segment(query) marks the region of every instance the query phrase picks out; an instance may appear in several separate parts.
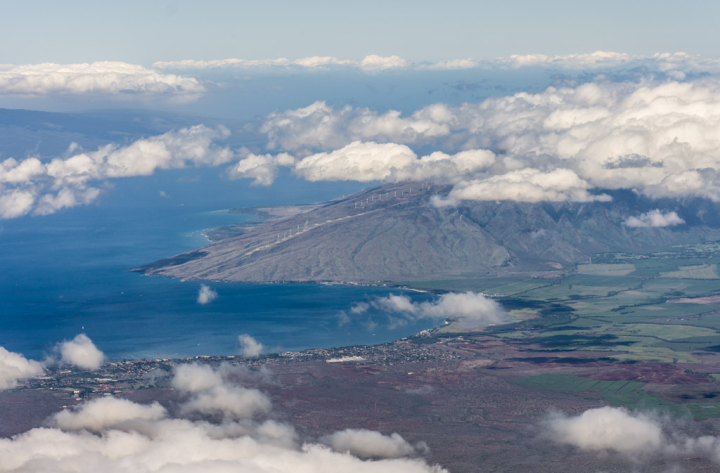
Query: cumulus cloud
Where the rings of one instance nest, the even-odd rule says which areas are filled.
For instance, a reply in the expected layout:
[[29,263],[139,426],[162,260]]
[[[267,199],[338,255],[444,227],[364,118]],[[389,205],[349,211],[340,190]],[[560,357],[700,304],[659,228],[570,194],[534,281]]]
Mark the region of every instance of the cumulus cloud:
[[380,114],[367,108],[355,108],[348,106],[337,108],[328,105],[323,101],[318,101],[308,106],[299,109],[273,113],[267,116],[258,130],[268,136],[268,148],[273,149],[294,150],[318,148],[323,149],[339,148],[352,142],[370,140],[383,142],[416,143],[435,138],[450,135],[452,122],[456,118],[451,108],[443,104],[437,104],[426,107],[407,117],[402,117],[401,112],[393,110]]
[[345,429],[324,437],[319,440],[330,447],[335,451],[340,453],[348,452],[361,458],[398,458],[410,456],[415,453],[415,448],[402,438],[399,434],[395,433],[388,436],[375,431],[363,429]]
[[603,407],[588,410],[576,416],[571,416],[558,412],[552,414],[545,420],[546,436],[557,442],[574,446],[583,450],[602,452],[617,452],[636,459],[642,459],[650,455],[679,456],[704,456],[720,464],[720,437],[712,435],[694,436],[685,432],[682,424],[675,419],[661,416],[658,412],[649,412],[631,411],[624,408]]
[[[324,150],[306,163],[324,165],[345,157],[346,153],[360,147],[357,141],[383,143],[393,154],[387,159],[409,160],[410,152],[398,147],[412,145],[433,145],[441,149],[493,150],[495,163],[485,176],[464,176],[454,195],[485,196],[500,189],[506,198],[523,197],[526,201],[596,200],[601,197],[588,192],[591,188],[632,189],[652,197],[700,196],[720,202],[720,162],[715,154],[720,145],[720,86],[713,80],[702,78],[686,82],[649,80],[615,83],[598,77],[596,82],[564,87],[551,87],[540,93],[522,93],[454,106],[434,103],[407,116],[392,110],[381,114],[364,108],[335,108],[319,101],[306,108],[270,114],[259,129],[267,135],[270,148],[301,152]],[[382,161],[382,149],[374,147],[373,162]],[[319,180],[320,174],[304,171],[300,174]],[[386,170],[373,176],[383,180],[389,174]]]
[[205,284],[201,284],[198,295],[197,299],[197,303],[204,305],[209,303],[213,301],[218,298],[218,293]]
[[247,358],[254,358],[259,356],[264,349],[264,345],[258,342],[252,337],[246,334],[242,334],[244,335],[239,335],[238,339],[240,344],[240,354]]
[[63,410],[53,415],[48,421],[48,425],[68,431],[86,430],[97,433],[107,429],[132,420],[160,420],[167,416],[167,411],[157,402],[148,405],[138,404],[128,400],[111,397],[105,397],[95,399],[81,405],[75,410]]
[[213,370],[210,366],[190,364],[177,367],[175,371],[175,377],[172,382],[173,387],[182,393],[188,395],[188,399],[182,406],[182,412],[187,414],[195,412],[210,415],[220,415],[237,419],[250,418],[270,411],[271,405],[269,398],[256,389],[248,389],[229,381],[223,374],[223,370]]
[[[73,410],[59,412],[49,419],[45,428],[37,428],[8,439],[0,439],[0,472],[28,473],[42,471],[69,473],[108,471],[121,473],[174,471],[178,473],[251,471],[259,473],[300,472],[330,473],[340,471],[352,473],[448,473],[442,467],[429,465],[419,458],[401,458],[401,452],[413,453],[413,449],[396,434],[388,437],[366,431],[346,434],[343,445],[343,435],[330,436],[339,443],[340,452],[318,443],[301,443],[293,426],[270,420],[257,422],[246,419],[238,421],[223,417],[216,424],[203,420],[192,421],[182,418],[169,418],[166,410],[156,403],[145,405],[121,399],[103,398],[85,403]],[[224,386],[223,373],[229,370],[183,365],[177,368],[173,384],[179,389],[187,388],[195,394],[204,393]],[[196,374],[204,380],[198,384],[190,381]]]
[[10,389],[17,386],[19,381],[30,377],[42,375],[44,372],[43,364],[32,360],[28,360],[20,354],[9,351],[3,347],[0,347],[0,390]]
[[104,353],[98,349],[87,335],[83,334],[78,334],[74,339],[61,342],[56,345],[56,350],[60,355],[60,362],[76,366],[80,368],[91,370],[96,370],[100,368],[105,359]]
[[436,152],[419,158],[408,146],[391,143],[355,142],[333,152],[313,154],[297,161],[287,154],[258,156],[252,155],[239,161],[229,172],[230,178],[255,178],[254,184],[271,185],[277,173],[277,166],[282,165],[291,167],[295,174],[311,182],[349,180],[363,182],[369,182],[378,180],[397,182],[408,180],[419,181],[429,180],[447,183],[488,168],[495,162],[495,154],[487,150],[468,150],[451,155],[441,152]]
[[31,213],[43,215],[65,208],[88,204],[94,201],[101,193],[98,182],[106,179],[150,175],[160,169],[172,169],[205,165],[215,166],[230,161],[235,154],[228,148],[215,145],[215,141],[227,138],[230,132],[222,126],[214,129],[199,125],[139,140],[125,146],[114,144],[105,145],[94,151],[80,152],[72,147],[70,157],[59,157],[45,163],[34,157],[18,161],[11,157],[0,162],[0,218],[13,218]]
[[305,158],[295,165],[295,173],[310,181],[341,180],[351,180],[364,182],[387,179],[395,169],[406,167],[415,162],[417,157],[407,146],[394,144],[385,144],[354,142],[338,150],[328,153],[320,153]]
[[382,298],[376,298],[371,303],[374,307],[388,312],[401,314],[409,320],[428,318],[440,320],[453,320],[463,327],[470,328],[485,324],[500,324],[512,322],[511,318],[499,303],[478,293],[468,292],[462,293],[451,293],[443,294],[436,301],[415,303],[408,296],[392,295]]
[[260,185],[267,186],[272,184],[277,176],[280,166],[293,166],[295,162],[295,158],[286,153],[281,153],[277,155],[259,155],[251,154],[241,160],[235,165],[229,169],[229,178],[234,179],[248,178],[254,180],[252,185]]
[[29,65],[22,65],[0,70],[0,94],[32,96],[54,94],[67,94],[72,95],[91,94],[114,95],[162,95],[191,98],[205,93],[205,89],[198,79],[170,74],[165,74],[137,65],[119,62],[96,62],[81,64],[60,64],[48,63]]
[[35,202],[35,194],[31,191],[16,189],[8,190],[2,193],[2,187],[0,187],[0,218],[6,219],[19,217],[28,213],[32,210]]
[[637,217],[633,216],[624,221],[623,224],[629,227],[638,227],[642,228],[655,227],[664,227],[685,224],[684,220],[678,216],[676,212],[668,212],[663,214],[659,209],[655,209]]
[[571,417],[559,413],[552,416],[547,422],[551,436],[555,441],[572,445],[585,450],[611,450],[629,454],[648,453],[659,450],[663,447],[666,441],[661,424],[657,419],[642,413],[633,413],[623,408],[603,407],[588,410],[577,416]]
[[223,379],[221,373],[207,366],[195,364],[183,364],[176,368],[174,372],[174,376],[172,380],[172,386],[179,391],[187,393],[194,393],[208,390],[223,383]]

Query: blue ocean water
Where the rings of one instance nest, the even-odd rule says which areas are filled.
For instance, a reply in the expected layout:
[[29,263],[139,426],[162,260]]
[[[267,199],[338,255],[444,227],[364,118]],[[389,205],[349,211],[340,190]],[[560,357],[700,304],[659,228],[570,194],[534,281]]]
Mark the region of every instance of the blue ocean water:
[[[328,187],[309,193],[296,189],[296,193],[280,194],[237,186],[237,193],[224,199],[190,199],[186,204],[177,199],[157,197],[158,191],[146,191],[154,186],[171,189],[166,195],[176,195],[184,188],[170,185],[176,181],[166,176],[159,180],[121,182],[99,205],[68,210],[52,215],[0,221],[0,346],[33,358],[40,358],[51,351],[54,344],[84,331],[111,360],[206,355],[230,355],[238,352],[237,335],[248,333],[273,351],[385,342],[418,332],[433,325],[431,320],[395,328],[385,314],[369,312],[341,327],[337,312],[349,309],[353,303],[401,291],[381,288],[295,284],[269,285],[208,283],[220,296],[205,306],[196,302],[200,283],[150,277],[128,272],[130,268],[207,244],[203,230],[246,220],[251,217],[217,210],[219,205],[250,206],[297,202],[299,194],[307,201],[333,197],[349,189]],[[414,299],[427,300],[429,295],[409,292]]]

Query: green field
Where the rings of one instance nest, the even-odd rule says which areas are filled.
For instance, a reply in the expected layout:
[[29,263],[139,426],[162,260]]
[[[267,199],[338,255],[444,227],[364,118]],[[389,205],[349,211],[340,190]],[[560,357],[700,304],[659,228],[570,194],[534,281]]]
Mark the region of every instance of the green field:
[[521,309],[524,301],[538,318],[516,316],[518,324],[493,330],[496,336],[522,343],[538,344],[545,350],[557,351],[580,350],[612,352],[606,356],[622,361],[639,361],[695,363],[700,360],[692,353],[720,345],[720,303],[704,304],[674,301],[679,299],[700,297],[720,294],[720,283],[717,264],[720,260],[720,244],[710,243],[701,245],[679,246],[671,250],[651,255],[607,254],[593,256],[593,264],[579,264],[575,272],[569,272],[556,279],[496,279],[494,288],[486,280],[484,290],[499,300],[510,311]]

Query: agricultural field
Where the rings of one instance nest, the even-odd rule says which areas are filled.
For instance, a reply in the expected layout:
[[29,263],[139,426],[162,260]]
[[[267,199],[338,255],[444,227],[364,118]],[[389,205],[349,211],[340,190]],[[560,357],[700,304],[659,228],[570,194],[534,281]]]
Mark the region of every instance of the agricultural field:
[[[496,298],[501,304],[510,302],[510,313],[525,303],[545,318],[561,306],[564,322],[547,326],[532,318],[496,331],[496,337],[537,344],[547,350],[566,351],[579,349],[611,353],[608,357],[621,361],[638,361],[696,363],[699,359],[692,353],[720,346],[720,285],[716,264],[708,261],[720,260],[720,246],[714,243],[691,246],[680,246],[671,251],[651,255],[605,254],[595,256],[592,264],[584,264],[553,279],[540,279],[541,286],[532,288],[533,279],[508,283],[494,289]],[[503,288],[528,289],[501,297]]]

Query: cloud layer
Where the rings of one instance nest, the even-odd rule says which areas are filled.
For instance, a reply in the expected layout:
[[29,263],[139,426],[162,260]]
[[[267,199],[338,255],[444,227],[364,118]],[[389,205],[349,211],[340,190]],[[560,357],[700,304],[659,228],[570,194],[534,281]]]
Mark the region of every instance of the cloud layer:
[[331,56],[315,56],[292,60],[286,58],[266,59],[249,59],[232,58],[213,60],[158,61],[152,65],[157,69],[184,70],[200,70],[230,68],[257,69],[277,69],[306,70],[336,68],[358,68],[368,71],[407,69],[415,71],[429,70],[488,69],[505,69],[538,68],[554,70],[581,71],[623,70],[641,68],[652,72],[665,73],[672,78],[685,78],[685,73],[720,72],[720,60],[681,52],[669,53],[658,53],[651,55],[634,55],[617,52],[595,51],[597,52],[560,55],[546,55],[542,54],[514,55],[487,60],[468,58],[442,60],[437,62],[413,62],[395,55],[384,57],[370,54],[361,60],[343,59]]
[[59,64],[49,63],[15,66],[5,69],[0,69],[0,94],[32,96],[39,96],[53,94],[82,95],[88,94],[97,95],[160,95],[190,98],[196,97],[205,92],[205,88],[197,79],[170,74],[165,74],[137,65],[119,62],[96,62],[81,64]]
[[[614,189],[633,189],[652,197],[700,196],[720,202],[720,159],[716,156],[720,145],[720,88],[714,80],[699,79],[686,82],[662,82],[648,81],[616,83],[601,80],[576,86],[551,87],[538,94],[523,93],[454,106],[439,103],[421,109],[406,117],[396,111],[378,113],[365,108],[333,107],[319,101],[305,108],[271,114],[258,129],[268,137],[268,147],[308,156],[291,164],[298,175],[310,180],[375,180],[430,179],[441,183],[456,182],[451,198],[487,200],[494,195],[497,200],[548,201],[577,201],[608,200],[591,191],[595,188]],[[487,160],[473,168],[452,167],[448,158],[423,165],[408,146],[422,146],[484,154]]]
[[0,162],[0,219],[17,217],[31,213],[38,215],[50,214],[64,208],[87,204],[95,200],[100,194],[99,181],[115,178],[152,175],[158,169],[169,169],[208,165],[213,166],[228,162],[235,156],[230,149],[217,146],[214,142],[229,137],[229,131],[222,127],[214,129],[199,125],[139,140],[125,146],[110,144],[93,151],[77,153],[73,146],[69,157],[57,157],[48,162],[32,157],[20,161],[10,158]]
[[[414,454],[414,449],[396,434],[388,436],[366,430],[341,432],[327,436],[330,444],[337,444],[338,451],[318,443],[301,443],[293,426],[272,420],[236,420],[222,416],[217,423],[183,418],[170,418],[167,411],[157,403],[147,405],[116,398],[100,398],[86,402],[75,409],[59,412],[47,420],[47,427],[34,429],[9,439],[0,439],[0,472],[28,473],[42,471],[65,473],[87,473],[101,471],[118,473],[153,472],[196,473],[211,471],[221,473],[248,471],[259,473],[297,472],[305,473],[333,473],[339,471],[351,473],[447,473],[442,467],[429,465],[421,459],[405,457]],[[194,365],[184,365],[177,368],[173,384],[177,388],[196,395],[220,389],[246,389],[229,383],[224,377],[229,367],[215,369]],[[193,398],[183,406],[190,405],[198,399]],[[257,395],[269,400],[257,390]],[[237,411],[229,408],[231,414]],[[197,376],[199,383],[193,381]]]
[[410,62],[395,55],[387,57],[375,55],[367,55],[362,61],[342,59],[330,56],[315,56],[292,60],[285,58],[252,60],[233,58],[214,60],[197,60],[163,61],[155,62],[152,66],[158,69],[185,70],[198,70],[234,67],[245,68],[279,68],[312,69],[332,67],[346,67],[359,68],[366,71],[378,71],[399,68],[405,68],[411,66]]
[[294,174],[312,182],[349,180],[362,182],[383,181],[399,182],[408,180],[417,181],[430,180],[443,183],[454,182],[462,178],[487,169],[495,162],[495,155],[489,150],[467,150],[451,155],[441,152],[435,152],[426,156],[418,157],[409,147],[392,143],[354,142],[332,152],[314,154],[298,160],[285,153],[277,155],[251,155],[241,160],[229,170],[229,176],[234,179],[247,178],[253,179],[255,185],[271,185],[277,175],[280,166],[290,167]]

